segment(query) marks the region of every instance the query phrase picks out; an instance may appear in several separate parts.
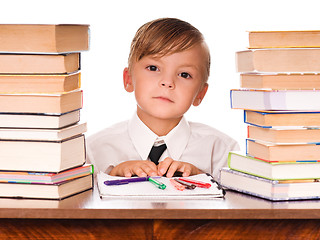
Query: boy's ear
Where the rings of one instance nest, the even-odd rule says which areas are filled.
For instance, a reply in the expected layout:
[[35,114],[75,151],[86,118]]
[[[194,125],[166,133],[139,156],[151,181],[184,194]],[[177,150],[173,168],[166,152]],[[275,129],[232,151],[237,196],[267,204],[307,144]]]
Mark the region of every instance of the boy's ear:
[[199,92],[195,99],[194,98],[193,104],[194,106],[198,106],[200,105],[202,101],[205,96],[208,89],[208,83],[205,83],[201,90]]
[[127,92],[132,92],[134,91],[134,87],[133,85],[131,76],[128,68],[125,68],[123,72],[123,81],[124,87]]

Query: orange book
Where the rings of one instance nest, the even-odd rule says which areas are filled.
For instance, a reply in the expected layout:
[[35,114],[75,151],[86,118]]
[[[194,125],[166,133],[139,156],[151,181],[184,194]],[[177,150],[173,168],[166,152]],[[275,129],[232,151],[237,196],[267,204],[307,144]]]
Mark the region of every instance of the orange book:
[[57,114],[69,112],[78,109],[82,108],[82,90],[77,90],[63,93],[51,94],[0,94],[0,112],[4,112],[9,113],[9,112],[22,113],[50,113]]
[[249,48],[313,48],[320,47],[320,30],[315,30],[311,31],[305,30],[307,31],[253,31],[249,32]]
[[75,72],[80,69],[80,53],[73,53],[69,54],[0,54],[0,73],[5,74],[58,74]]
[[65,24],[60,24],[56,25],[50,24],[0,24],[0,52],[8,52],[31,53],[57,53],[76,52],[88,50],[89,46],[89,25]]
[[8,75],[4,74],[0,74],[0,92],[3,93],[49,93],[66,92],[74,90],[80,88],[80,74],[79,72],[70,74],[43,75],[39,74],[40,75],[31,74],[27,75],[15,74]]

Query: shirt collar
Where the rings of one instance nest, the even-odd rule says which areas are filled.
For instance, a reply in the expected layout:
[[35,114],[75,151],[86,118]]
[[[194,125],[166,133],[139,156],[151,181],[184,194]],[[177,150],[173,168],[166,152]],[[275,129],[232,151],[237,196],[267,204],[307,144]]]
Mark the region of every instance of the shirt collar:
[[180,159],[181,156],[188,143],[191,132],[190,127],[184,116],[181,120],[177,126],[173,129],[165,136],[159,137],[146,126],[139,118],[135,112],[133,117],[129,121],[128,125],[128,129],[129,135],[139,155],[141,156],[142,160],[146,160],[148,157],[150,151],[156,140],[163,139],[166,144],[169,155],[172,159],[176,160]]

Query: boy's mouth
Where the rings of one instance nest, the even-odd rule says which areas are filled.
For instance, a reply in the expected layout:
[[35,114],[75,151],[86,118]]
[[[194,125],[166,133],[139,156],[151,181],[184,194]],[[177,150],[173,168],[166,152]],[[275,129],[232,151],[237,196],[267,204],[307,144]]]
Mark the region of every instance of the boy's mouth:
[[154,97],[154,99],[156,99],[167,102],[174,102],[172,100],[166,97],[162,96],[157,96],[159,97]]

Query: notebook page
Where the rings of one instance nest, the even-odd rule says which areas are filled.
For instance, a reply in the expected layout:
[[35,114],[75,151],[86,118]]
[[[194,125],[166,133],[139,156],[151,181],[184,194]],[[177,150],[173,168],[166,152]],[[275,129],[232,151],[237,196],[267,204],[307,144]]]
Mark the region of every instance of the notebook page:
[[208,189],[196,187],[195,189],[191,190],[186,189],[182,191],[177,190],[170,182],[170,178],[163,177],[155,179],[165,184],[166,188],[163,190],[158,188],[149,181],[131,183],[122,185],[118,185],[108,186],[103,183],[107,180],[126,179],[123,177],[119,177],[111,176],[107,174],[100,172],[97,176],[99,192],[101,197],[106,198],[146,198],[169,199],[206,199],[219,197],[223,197],[222,190],[218,189],[217,184],[211,182],[211,177],[205,174],[201,174],[188,177],[190,179],[210,183],[211,187]]

